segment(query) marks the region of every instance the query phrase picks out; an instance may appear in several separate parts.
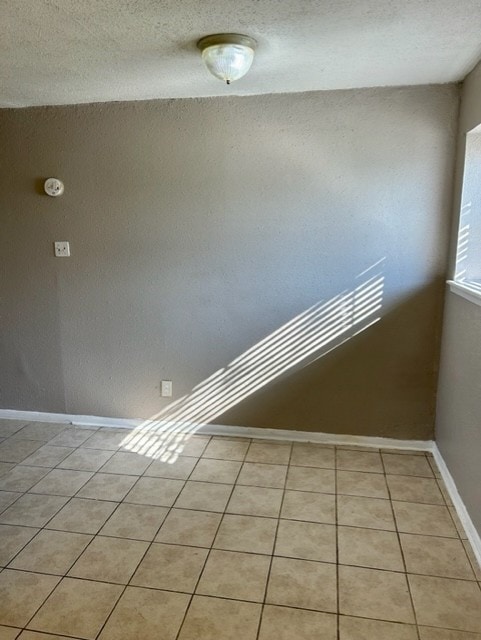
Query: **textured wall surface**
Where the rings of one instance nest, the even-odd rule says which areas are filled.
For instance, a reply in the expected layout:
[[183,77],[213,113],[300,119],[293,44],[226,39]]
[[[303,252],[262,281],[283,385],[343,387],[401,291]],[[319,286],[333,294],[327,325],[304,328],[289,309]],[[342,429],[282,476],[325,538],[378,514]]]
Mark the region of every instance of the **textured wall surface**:
[[[458,87],[440,86],[237,98],[170,101],[0,111],[2,262],[6,278],[3,298],[0,383],[2,407],[124,417],[147,417],[163,409],[175,417],[231,424],[425,439],[432,436],[443,288],[446,266]],[[60,199],[43,196],[41,186],[48,175],[65,181],[65,193]],[[159,393],[159,379],[173,379],[176,415]],[[71,259],[54,258],[52,244],[57,239],[71,242]]]
[[[439,447],[474,523],[481,535],[481,345],[481,308],[449,291],[446,297],[437,406],[436,437]],[[466,79],[463,87],[460,120],[455,201],[455,213],[459,214],[466,133],[481,123],[481,64]],[[454,221],[452,258],[454,274],[454,249],[457,226],[457,214]]]

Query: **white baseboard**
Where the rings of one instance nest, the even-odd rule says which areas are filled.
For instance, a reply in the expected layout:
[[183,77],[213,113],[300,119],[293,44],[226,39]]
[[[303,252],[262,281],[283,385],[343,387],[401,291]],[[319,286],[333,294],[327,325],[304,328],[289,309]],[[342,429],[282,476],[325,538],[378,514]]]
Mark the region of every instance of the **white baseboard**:
[[283,440],[338,445],[353,445],[377,448],[387,448],[430,451],[433,445],[433,441],[409,440],[403,440],[391,438],[337,434],[321,432],[310,432],[294,430],[262,428],[221,425],[203,425],[198,432],[210,435],[218,435],[264,439]]
[[[338,445],[353,445],[377,448],[386,448],[431,451],[433,446],[433,441],[409,440],[369,436],[362,436],[280,429],[249,427],[209,424],[191,424],[183,423],[184,430],[193,433],[209,435],[221,435],[235,437],[282,440]],[[132,429],[142,425],[148,430],[150,421],[141,419],[129,419],[67,414],[10,410],[0,410],[0,418],[4,418],[16,420],[51,422],[87,426],[126,428]],[[163,429],[172,429],[172,423],[167,421],[157,421],[153,420],[150,424],[154,425],[160,434]]]
[[454,480],[436,444],[437,443],[433,443],[432,450],[433,455],[445,484],[458,516],[465,531],[479,565],[481,568],[481,537],[474,525],[463,501],[458,491]]
[[88,426],[126,428],[131,428],[136,427],[146,421],[139,419],[113,418],[71,414],[52,413],[44,412],[25,411],[0,409],[0,419],[24,420],[30,422],[37,422],[35,421]]

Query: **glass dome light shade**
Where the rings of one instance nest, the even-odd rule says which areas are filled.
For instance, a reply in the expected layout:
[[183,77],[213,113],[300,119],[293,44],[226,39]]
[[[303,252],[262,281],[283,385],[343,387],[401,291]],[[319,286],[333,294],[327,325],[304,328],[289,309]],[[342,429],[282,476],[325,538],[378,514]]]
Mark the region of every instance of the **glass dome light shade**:
[[215,36],[208,36],[199,41],[198,46],[201,50],[204,63],[211,74],[229,84],[245,75],[251,67],[254,56],[255,41],[246,36],[240,36],[236,34],[223,34]]

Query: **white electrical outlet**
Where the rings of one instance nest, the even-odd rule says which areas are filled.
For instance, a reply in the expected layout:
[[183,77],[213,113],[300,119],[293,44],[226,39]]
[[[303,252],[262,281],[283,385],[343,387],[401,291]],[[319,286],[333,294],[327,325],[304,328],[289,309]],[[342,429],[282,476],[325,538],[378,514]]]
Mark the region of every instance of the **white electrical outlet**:
[[162,380],[161,383],[161,396],[164,397],[171,397],[172,395],[172,381],[168,380]]
[[58,257],[70,257],[70,251],[69,242],[64,241],[62,242],[55,242],[54,244],[55,256]]

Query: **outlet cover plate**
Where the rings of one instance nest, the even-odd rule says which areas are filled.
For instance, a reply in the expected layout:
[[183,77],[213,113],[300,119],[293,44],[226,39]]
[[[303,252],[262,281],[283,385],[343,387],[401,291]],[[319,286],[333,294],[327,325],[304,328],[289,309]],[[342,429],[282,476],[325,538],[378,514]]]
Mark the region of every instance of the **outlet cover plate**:
[[55,242],[54,244],[54,248],[55,256],[58,257],[70,257],[70,249],[69,242],[65,241],[60,241],[62,242]]

